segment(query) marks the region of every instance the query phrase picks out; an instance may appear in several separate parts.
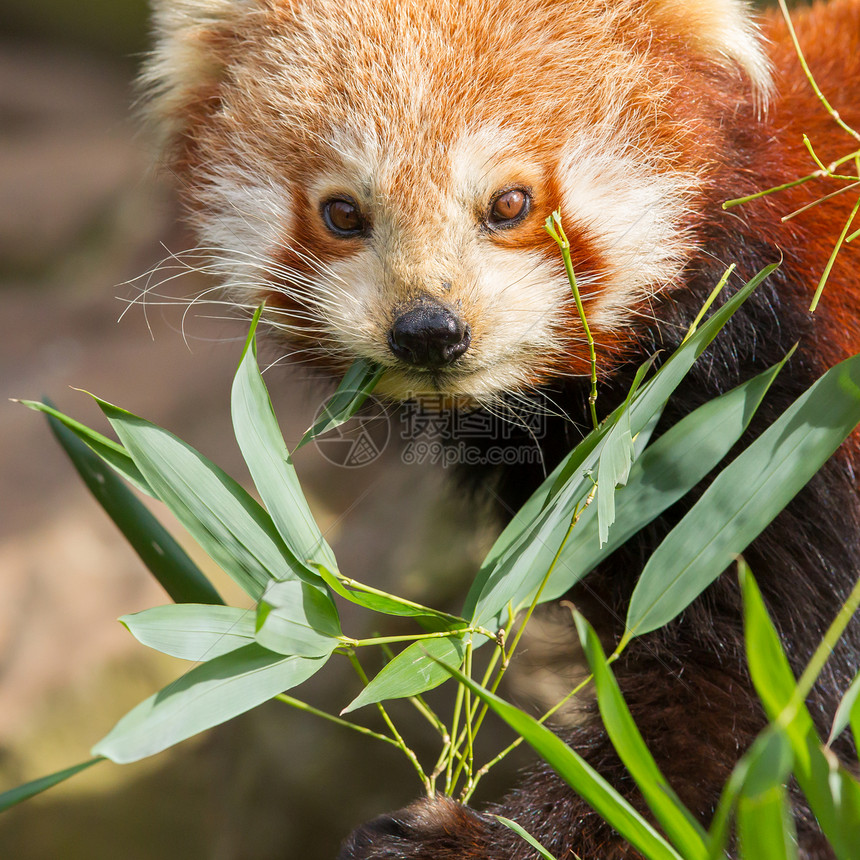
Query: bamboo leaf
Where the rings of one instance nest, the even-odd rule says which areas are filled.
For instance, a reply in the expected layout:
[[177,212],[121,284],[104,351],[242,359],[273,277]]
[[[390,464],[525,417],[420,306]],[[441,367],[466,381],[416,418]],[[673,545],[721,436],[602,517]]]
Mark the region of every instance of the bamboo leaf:
[[447,666],[446,671],[484,701],[519,735],[523,737],[548,764],[615,830],[635,848],[651,860],[682,860],[681,856],[649,822],[641,815],[573,750],[549,729],[527,714],[483,688],[452,666]]
[[319,577],[298,561],[285,545],[265,510],[236,482],[198,452],[169,432],[135,415],[96,398],[123,443],[157,495],[215,561],[251,596],[258,600],[269,580],[292,576],[319,584]]
[[116,472],[144,494],[154,497],[154,493],[129,454],[120,444],[75,420],[56,409],[49,403],[21,400],[21,404],[35,411],[41,412],[47,416],[56,420],[70,431],[105,462],[109,464]]
[[518,835],[532,847],[537,850],[543,860],[557,860],[543,845],[516,822],[501,815],[494,815],[498,821]]
[[[531,522],[518,521],[517,530],[504,532],[499,540],[504,542],[504,551],[492,549],[469,593],[463,614],[475,624],[487,627],[501,626],[509,603],[516,610],[529,601],[561,545],[577,505],[581,504],[593,486],[593,477],[610,429],[619,418],[624,407],[623,403],[598,430],[592,432],[569,456],[560,470],[554,473],[549,491],[544,484],[536,493],[545,499],[544,505]],[[697,358],[757,287],[777,266],[772,264],[761,271],[718,309],[684,342],[651,379],[635,392],[629,405],[630,433],[634,437],[646,427],[690,369]],[[531,510],[537,507],[530,501]]]
[[271,402],[257,363],[255,332],[262,308],[254,316],[246,344],[232,387],[232,414],[235,436],[259,493],[280,535],[299,561],[324,564],[331,569],[336,569],[334,554],[322,535],[304,496],[289,453],[283,440]]
[[[83,443],[80,433],[71,429],[51,412],[46,412],[50,428],[88,488],[129,542],[148,569],[176,603],[198,603],[219,604],[223,603],[219,594],[181,547],[139,499],[126,487],[93,446]],[[125,452],[134,471],[139,471]]]
[[574,616],[579,638],[595,680],[598,704],[603,722],[613,746],[637,785],[660,826],[686,860],[705,860],[707,856],[707,834],[670,787],[647,747],[629,711],[594,630],[578,612]]
[[793,760],[790,744],[783,731],[771,726],[757,741],[751,750],[748,771],[737,801],[738,833],[742,859],[747,860],[797,860],[797,847],[794,826],[787,794],[786,783],[790,779]]
[[335,392],[325,405],[318,418],[301,439],[295,450],[299,449],[313,439],[341,425],[353,417],[363,404],[383,374],[385,368],[374,365],[362,359],[356,359],[348,370]]
[[616,521],[605,544],[600,546],[596,516],[593,505],[584,511],[562,552],[541,600],[551,600],[563,594],[632,536],[682,497],[705,477],[727,454],[746,429],[776,375],[787,358],[782,362],[743,384],[699,407],[668,430],[635,461],[625,486],[616,492]]
[[309,657],[328,656],[341,642],[342,633],[336,608],[328,593],[300,581],[286,580],[272,583],[266,589],[258,607],[256,626],[256,641],[264,647],[281,654]]
[[709,832],[709,847],[708,860],[723,860],[729,836],[731,820],[742,791],[754,795],[770,788],[775,784],[788,778],[793,762],[793,755],[784,731],[777,726],[769,725],[756,739],[750,748],[736,764],[729,779],[723,789]]
[[616,520],[615,498],[617,487],[626,484],[634,457],[634,448],[628,399],[617,420],[612,427],[606,439],[598,462],[596,503],[599,540],[601,546],[607,542],[610,528]]
[[366,705],[388,700],[419,695],[442,684],[449,676],[445,666],[459,666],[464,658],[465,644],[462,639],[453,636],[414,642],[392,659],[349,704],[340,714],[348,713]]
[[740,847],[742,860],[795,860],[798,856],[794,824],[785,787],[780,785],[752,798],[742,795],[738,802],[737,816]]
[[0,793],[0,813],[43,792],[68,779],[97,763],[106,760],[102,757],[96,757],[88,761],[27,783],[10,790]]
[[359,587],[349,588],[334,574],[321,565],[316,565],[317,570],[327,585],[337,594],[352,603],[368,609],[389,615],[429,620],[433,623],[435,629],[453,629],[467,626],[466,620],[406,600],[393,595],[381,594],[375,591],[365,591]]
[[149,647],[172,656],[196,662],[206,661],[253,643],[255,639],[255,614],[253,610],[224,606],[182,604],[157,607],[121,617],[120,621],[138,641]]
[[197,666],[164,689],[139,705],[121,719],[111,732],[94,747],[93,754],[106,757],[118,763],[133,762],[152,755],[249,710],[306,680],[322,668],[328,658],[285,657],[266,650],[257,644],[251,644]]
[[794,758],[794,774],[809,802],[813,812],[839,860],[856,860],[856,848],[860,843],[860,784],[841,766],[832,753],[822,748],[809,712],[804,703],[794,704],[795,679],[753,577],[742,566],[741,580],[743,594],[747,657],[753,683],[769,718],[782,726],[790,744]]
[[[842,733],[851,720],[856,705],[860,700],[860,671],[855,676],[849,688],[843,696],[834,718],[828,742],[828,746]],[[855,735],[855,741],[860,747],[860,738],[852,721],[852,730]]]
[[860,356],[855,356],[830,369],[786,410],[777,421],[720,473],[696,504],[654,552],[644,570],[631,598],[624,641],[667,624],[699,595],[772,520],[799,491],[860,422]]

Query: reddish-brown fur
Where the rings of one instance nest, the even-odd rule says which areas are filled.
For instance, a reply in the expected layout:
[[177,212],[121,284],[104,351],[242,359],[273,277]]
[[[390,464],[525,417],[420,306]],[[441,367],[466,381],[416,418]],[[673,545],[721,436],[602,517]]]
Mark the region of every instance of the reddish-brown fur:
[[[238,229],[259,216],[246,237],[256,254],[283,268],[283,278],[263,270],[255,293],[292,315],[299,332],[330,339],[341,351],[308,354],[334,370],[359,354],[386,364],[382,390],[400,398],[417,376],[405,374],[384,343],[398,306],[422,295],[457,305],[472,329],[472,344],[455,371],[425,383],[456,399],[543,384],[570,415],[584,419],[588,357],[577,315],[559,292],[514,293],[513,317],[547,324],[536,344],[503,317],[507,295],[481,268],[501,271],[519,256],[536,262],[546,283],[564,278],[557,250],[541,229],[547,214],[561,205],[597,342],[603,410],[624,395],[633,369],[648,355],[675,347],[728,263],[738,261],[734,285],[783,255],[783,267],[739,313],[680,389],[664,414],[666,424],[780,358],[797,339],[801,345],[757,416],[754,435],[828,366],[860,349],[860,250],[843,248],[816,316],[806,309],[857,194],[845,193],[783,224],[781,217],[834,189],[824,178],[724,213],[721,202],[793,180],[813,170],[801,136],[807,134],[825,163],[857,147],[824,111],[802,74],[782,18],[773,12],[762,23],[775,78],[770,108],[762,113],[763,66],[734,0],[614,0],[461,0],[383,0],[351,8],[330,0],[181,0],[191,8],[212,6],[209,18],[162,16],[162,41],[147,77],[157,90],[152,110],[168,126],[168,150],[196,224],[226,258],[237,251],[219,219]],[[734,578],[727,574],[670,626],[633,642],[614,666],[625,697],[655,758],[682,799],[707,823],[730,770],[765,722],[745,667],[740,600]],[[860,510],[855,475],[859,453],[856,435],[746,553],[797,672],[801,669],[860,570]],[[492,818],[438,798],[363,826],[343,845],[342,860],[531,860],[531,849]],[[637,856],[550,771],[541,766],[499,806],[560,857],[609,860]],[[860,128],[860,0],[836,0],[795,14],[797,32],[818,82],[847,123]],[[592,574],[574,597],[609,645],[617,641],[627,602],[644,559],[683,513],[684,502],[645,530]],[[564,736],[638,806],[640,801],[593,711]],[[380,239],[334,239],[320,220],[319,204],[331,190],[360,198]],[[860,632],[854,625],[810,698],[822,729],[858,663]],[[481,215],[495,189],[512,185],[531,190],[533,211],[515,230],[483,230]],[[526,468],[492,476],[508,511],[522,501],[541,476]],[[799,796],[794,809],[803,860],[832,857]],[[338,267],[352,317],[315,303],[314,282],[324,292],[326,267]],[[628,248],[616,222],[637,230],[626,208],[641,200],[659,239]],[[540,441],[548,461],[559,460],[577,437],[563,420]],[[474,158],[500,174],[494,188],[476,181],[462,143],[480,148]],[[236,213],[231,199],[260,179],[261,211]],[[386,262],[375,278],[366,276],[370,248]],[[588,211],[591,195],[609,212],[605,222]],[[658,201],[647,197],[648,184],[665,180]],[[640,256],[653,282],[636,282]],[[454,188],[458,168],[476,188]],[[564,171],[565,145],[575,147],[572,168]],[[548,304],[549,317],[527,317],[540,303]],[[641,179],[641,197],[623,195]],[[627,174],[613,175],[614,157]]]

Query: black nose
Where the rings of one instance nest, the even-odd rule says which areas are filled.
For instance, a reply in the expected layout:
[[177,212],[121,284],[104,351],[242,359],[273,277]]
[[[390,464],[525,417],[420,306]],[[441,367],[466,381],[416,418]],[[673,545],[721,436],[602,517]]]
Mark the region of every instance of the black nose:
[[472,337],[469,328],[458,316],[445,306],[434,302],[421,302],[403,313],[396,318],[388,334],[388,342],[392,353],[400,359],[413,365],[426,368],[438,368],[452,363],[467,351]]

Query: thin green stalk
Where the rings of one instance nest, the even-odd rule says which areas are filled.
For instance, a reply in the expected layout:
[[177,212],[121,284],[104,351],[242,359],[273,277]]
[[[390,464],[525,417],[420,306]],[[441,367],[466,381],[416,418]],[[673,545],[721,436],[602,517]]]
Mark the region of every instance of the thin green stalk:
[[[828,171],[832,174],[838,166],[840,166],[850,160],[860,158],[860,150],[856,150],[832,162],[828,166]],[[860,168],[858,168],[858,172],[860,172]]]
[[809,309],[811,313],[815,311],[839,251],[843,244],[860,206],[860,195],[854,206],[835,245],[825,268],[823,272]]
[[[415,768],[429,798],[433,795],[433,788],[414,752],[407,745],[395,726],[382,703],[377,703],[377,708],[392,734],[396,744]],[[352,665],[365,686],[369,683],[369,679],[354,652],[350,651],[348,656]]]
[[721,209],[726,210],[756,200],[768,195],[792,188],[816,178],[828,175],[826,171],[818,170],[812,173],[792,181],[739,198],[723,201]]
[[451,731],[452,743],[447,765],[446,772],[445,794],[450,795],[453,784],[454,760],[457,756],[459,744],[458,737],[459,722],[464,696],[464,686],[459,683],[456,697],[451,726]]
[[709,295],[705,303],[693,321],[683,339],[682,343],[692,336],[706,313],[724,288],[729,278],[736,268],[736,264],[732,263],[725,272]]
[[[474,769],[474,737],[473,724],[474,712],[471,699],[472,695],[470,688],[465,690],[464,705],[466,716],[466,752],[461,767],[465,764],[467,781],[471,780]],[[467,645],[464,663],[464,671],[467,677],[471,679],[472,665],[472,640],[470,639]]]
[[783,726],[789,723],[808,696],[848,625],[860,606],[860,579],[858,579],[851,592],[808,663],[797,684],[791,700],[780,715],[778,723]]
[[854,181],[860,178],[856,176],[846,176],[835,173],[836,168],[858,156],[858,151],[854,151],[833,161],[822,170],[821,169],[792,181],[757,192],[753,194],[723,202],[722,208],[726,210],[752,201],[805,183],[813,179],[824,177]]
[[[470,784],[466,786],[460,798],[462,803],[467,803],[476,789],[479,782],[492,768],[523,743],[523,738],[519,737],[478,770]],[[538,719],[539,723],[544,723],[569,701],[577,695],[591,682],[593,675],[589,675],[569,693]]]
[[554,211],[550,217],[546,219],[545,229],[558,245],[561,250],[566,272],[589,349],[591,376],[591,390],[589,396],[589,405],[593,426],[596,431],[599,425],[596,411],[597,389],[597,367],[595,343],[590,330],[573,268],[570,251],[570,243],[564,231],[559,211]]
[[781,222],[786,222],[814,207],[835,197],[840,195],[845,192],[851,190],[860,186],[860,179],[840,188],[837,190],[821,197],[781,218]]
[[[540,597],[554,570],[572,532],[586,508],[590,505],[594,498],[597,487],[595,483],[581,508],[577,504],[566,533],[549,567],[540,584],[512,643],[510,648],[505,655],[502,665],[489,691],[495,693],[499,686],[515,650],[534,611],[539,602]],[[489,706],[484,702],[480,713],[475,721],[473,735],[477,735],[488,712]],[[458,778],[463,766],[458,769],[456,778]]]
[[803,143],[813,160],[822,172],[829,173],[828,168],[822,163],[814,149],[808,136],[804,133],[802,136]]
[[[500,656],[503,660],[503,668],[507,669],[507,661],[505,649],[505,644],[515,621],[515,615],[511,609],[506,626],[499,631],[496,638],[497,646],[494,650],[486,668],[481,683],[481,687],[487,687]],[[481,707],[484,712],[479,719],[478,727],[489,707],[480,700],[476,700],[473,713],[466,715],[467,719],[474,720],[475,715]],[[463,742],[465,735],[465,729],[463,729],[456,741],[458,747]]]
[[449,638],[454,635],[477,634],[493,639],[495,634],[481,627],[469,627],[454,631],[443,631],[420,634],[411,634],[355,640],[348,637],[340,637],[344,644],[354,648],[402,642],[412,642],[430,639]]
[[509,604],[508,620],[506,626],[497,633],[496,640],[496,646],[489,661],[481,682],[482,686],[486,687],[490,681],[491,676],[500,657],[505,661],[506,655],[505,646],[515,622],[515,614]]
[[316,708],[304,702],[286,694],[279,694],[274,698],[297,709],[314,715],[336,724],[392,745],[399,748],[399,745],[393,738],[370,729],[343,719]]
[[785,0],[778,0],[782,12],[784,17],[797,55],[806,76],[816,95],[836,123],[847,133],[856,139],[860,141],[860,134],[842,120],[838,112],[831,105],[818,86],[810,70],[798,40]]

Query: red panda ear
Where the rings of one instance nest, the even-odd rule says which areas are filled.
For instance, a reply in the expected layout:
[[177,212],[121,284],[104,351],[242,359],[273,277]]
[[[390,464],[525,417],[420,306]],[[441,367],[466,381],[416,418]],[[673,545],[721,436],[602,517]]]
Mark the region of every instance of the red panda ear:
[[762,46],[762,40],[746,0],[643,0],[646,14],[653,23],[655,31],[669,33],[682,39],[694,49],[723,62],[740,68],[749,78],[759,104],[766,104],[771,88],[771,67]]
[[164,144],[175,137],[184,128],[183,115],[200,94],[217,82],[222,70],[218,47],[231,30],[230,26],[244,10],[256,5],[256,0],[152,0],[153,12],[154,47],[141,73],[140,83],[145,93],[146,110],[158,129]]

